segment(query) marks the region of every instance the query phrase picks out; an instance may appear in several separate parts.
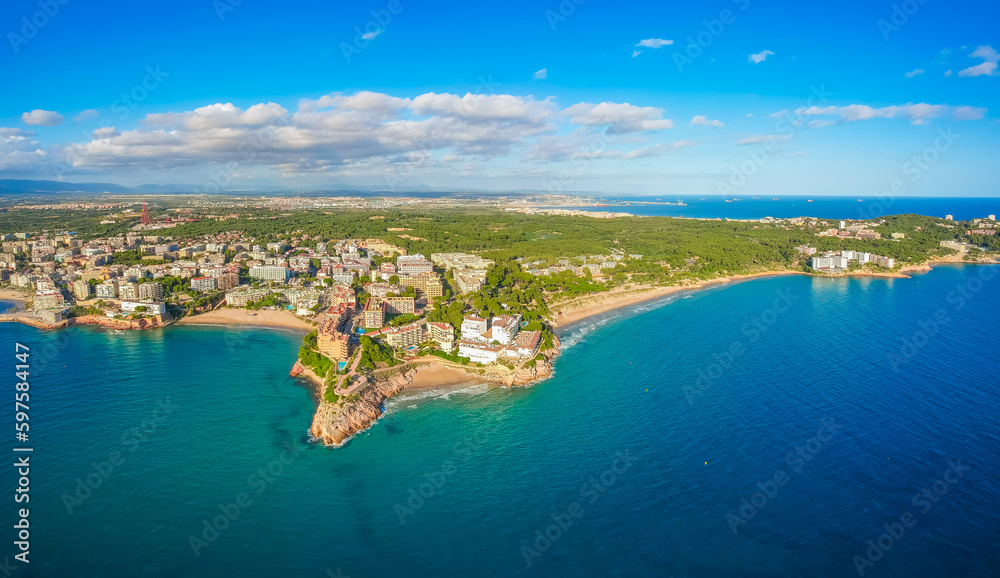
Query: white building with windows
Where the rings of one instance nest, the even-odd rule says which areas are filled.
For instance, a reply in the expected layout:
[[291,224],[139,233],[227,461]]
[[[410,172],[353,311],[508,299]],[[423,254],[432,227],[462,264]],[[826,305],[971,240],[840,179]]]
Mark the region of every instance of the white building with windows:
[[136,312],[137,308],[142,307],[146,309],[140,312],[149,315],[161,315],[166,313],[166,307],[164,303],[151,301],[121,301],[121,309],[123,313],[131,313]]
[[496,341],[503,345],[508,345],[513,342],[519,328],[520,318],[520,314],[512,316],[510,315],[503,315],[492,318],[492,333],[490,341]]
[[277,265],[262,265],[249,268],[249,277],[268,281],[285,283],[289,279],[290,273],[286,267]]
[[114,299],[117,294],[117,285],[113,282],[105,282],[95,286],[96,297],[100,299]]
[[471,315],[466,315],[463,319],[461,327],[461,335],[462,339],[481,340],[489,328],[489,320]]

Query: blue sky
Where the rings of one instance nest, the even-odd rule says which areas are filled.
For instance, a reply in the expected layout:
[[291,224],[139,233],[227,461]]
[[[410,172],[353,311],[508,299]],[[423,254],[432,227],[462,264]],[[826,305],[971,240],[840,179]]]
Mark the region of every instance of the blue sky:
[[689,3],[580,1],[424,3],[407,0],[266,3],[252,0],[125,3],[7,1],[0,20],[6,41],[0,48],[0,177],[143,183],[190,183],[210,192],[226,188],[362,186],[401,190],[418,187],[728,196],[786,194],[871,196],[901,181],[910,195],[999,196],[996,162],[1000,132],[997,5],[989,2],[873,2],[807,3],[748,0]]

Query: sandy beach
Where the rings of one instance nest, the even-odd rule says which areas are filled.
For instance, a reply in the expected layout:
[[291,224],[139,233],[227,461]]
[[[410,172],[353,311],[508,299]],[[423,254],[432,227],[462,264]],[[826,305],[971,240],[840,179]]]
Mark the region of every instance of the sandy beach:
[[783,275],[805,275],[806,273],[795,271],[767,271],[748,275],[736,275],[718,278],[696,284],[680,286],[641,286],[626,290],[616,290],[588,295],[549,307],[555,315],[553,326],[559,327],[574,323],[589,317],[632,305],[663,297],[682,291],[697,290],[720,284],[763,277]]
[[183,325],[243,325],[267,327],[277,327],[307,331],[314,330],[314,326],[291,313],[286,311],[277,311],[267,310],[254,312],[244,309],[221,308],[213,311],[183,318],[176,323]]
[[554,314],[553,325],[558,326],[568,325],[589,317],[650,300],[662,297],[688,289],[694,289],[698,286],[683,287],[679,286],[671,287],[646,287],[624,291],[601,293],[589,295],[556,305],[551,307]]
[[420,365],[411,382],[404,389],[418,389],[433,388],[463,384],[481,382],[482,380],[470,375],[449,368],[437,363],[431,362]]
[[[800,271],[767,271],[746,275],[734,275],[685,286],[649,286],[635,287],[629,290],[616,290],[588,295],[569,301],[557,304],[550,307],[554,314],[553,325],[557,327],[574,323],[592,316],[655,299],[686,290],[698,290],[721,284],[764,277],[788,275],[811,275]],[[905,267],[898,271],[882,272],[860,270],[836,274],[812,275],[819,278],[875,277],[892,278],[909,278],[908,273],[929,271],[935,264],[971,264],[958,260],[934,260],[925,264]]]
[[0,300],[15,301],[18,305],[19,309],[23,309],[26,302],[31,299],[31,296],[23,292],[7,290],[0,290]]

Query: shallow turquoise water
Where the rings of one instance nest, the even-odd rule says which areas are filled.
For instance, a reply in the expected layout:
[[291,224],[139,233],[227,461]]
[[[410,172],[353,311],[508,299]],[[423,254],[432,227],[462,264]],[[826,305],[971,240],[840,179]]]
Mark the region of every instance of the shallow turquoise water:
[[[1000,319],[1000,267],[945,267],[909,280],[768,278],[703,291],[570,328],[555,377],[529,389],[506,390],[471,387],[449,393],[405,395],[389,401],[384,419],[339,450],[309,444],[307,432],[313,409],[311,389],[287,374],[300,341],[298,333],[201,327],[181,327],[117,335],[87,327],[48,333],[13,324],[0,324],[1,370],[12,373],[14,341],[32,347],[31,454],[32,562],[22,575],[295,576],[390,576],[420,574],[448,576],[858,576],[855,560],[907,511],[916,519],[864,576],[995,576],[1000,574],[1000,486],[995,448],[1000,447],[997,323]],[[946,475],[950,459],[968,468],[926,512],[912,497]],[[741,498],[760,504],[760,487],[773,495],[750,516],[740,516]],[[18,481],[8,467],[3,481],[12,489]],[[89,475],[97,488],[76,494]],[[1,416],[5,427],[13,430],[13,411]],[[831,433],[818,432],[829,417],[836,426]],[[206,540],[195,556],[191,535]],[[205,534],[206,520],[226,529]]]

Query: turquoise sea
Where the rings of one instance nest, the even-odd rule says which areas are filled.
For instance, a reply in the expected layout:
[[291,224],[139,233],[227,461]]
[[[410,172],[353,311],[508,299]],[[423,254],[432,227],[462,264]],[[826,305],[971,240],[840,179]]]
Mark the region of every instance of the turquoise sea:
[[[118,335],[89,327],[48,333],[15,324],[0,324],[1,369],[13,395],[15,342],[31,347],[30,566],[13,562],[16,472],[4,467],[4,553],[19,576],[684,576],[859,576],[887,577],[1000,575],[1000,349],[1000,266],[950,266],[907,279],[772,277],[680,295],[568,328],[554,378],[525,389],[458,388],[449,392],[406,394],[388,401],[383,419],[339,450],[313,445],[306,436],[314,405],[310,388],[288,375],[301,336],[273,330],[182,327]],[[13,444],[13,403],[0,419]]]

